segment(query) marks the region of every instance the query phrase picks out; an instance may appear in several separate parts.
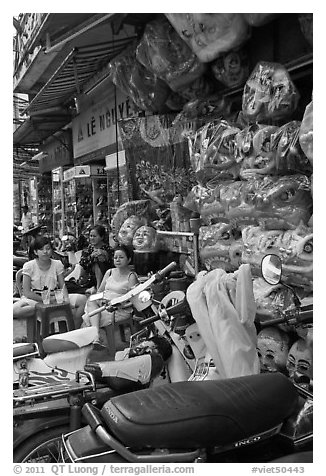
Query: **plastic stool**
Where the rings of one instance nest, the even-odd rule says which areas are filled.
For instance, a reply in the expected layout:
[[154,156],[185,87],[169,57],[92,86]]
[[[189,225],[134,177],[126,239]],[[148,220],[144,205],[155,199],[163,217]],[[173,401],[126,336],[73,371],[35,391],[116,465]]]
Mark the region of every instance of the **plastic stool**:
[[72,310],[69,303],[56,304],[49,304],[37,303],[35,308],[36,310],[36,314],[37,340],[41,341],[46,337],[50,335],[66,332],[75,329]]

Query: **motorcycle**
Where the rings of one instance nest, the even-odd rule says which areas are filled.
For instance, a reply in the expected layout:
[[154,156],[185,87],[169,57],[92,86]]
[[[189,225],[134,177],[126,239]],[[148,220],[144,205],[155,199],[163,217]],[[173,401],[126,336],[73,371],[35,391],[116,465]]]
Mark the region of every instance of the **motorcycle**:
[[[305,462],[311,462],[313,433],[310,427],[304,435],[295,433],[294,428],[306,411],[299,400],[304,401],[309,410],[312,404],[312,393],[280,372],[273,372],[219,380],[184,381],[138,391],[125,395],[114,397],[104,404],[100,411],[90,403],[84,405],[82,412],[88,426],[62,436],[61,461],[72,463],[142,463],[249,462],[268,462],[289,454],[287,461],[295,461],[300,451]],[[297,306],[294,310],[286,311],[279,321],[295,324],[312,321],[312,309],[302,309]],[[269,268],[266,260],[262,266],[263,276]],[[277,273],[279,283],[281,278],[281,265]]]
[[[97,334],[97,330],[91,327],[46,337],[41,344],[45,355],[41,359],[39,346],[35,343],[24,343],[14,344],[14,390],[13,394],[14,410],[14,462],[40,461],[45,462],[47,458],[45,448],[53,455],[63,432],[79,428],[86,423],[82,418],[81,409],[84,403],[90,401],[98,407],[113,396],[148,387],[163,370],[165,363],[172,351],[170,344],[165,338],[160,339],[155,335],[149,338],[148,320],[138,322],[142,329],[130,337],[129,355],[124,355],[123,360],[86,363],[87,357],[92,347],[92,343]],[[175,267],[175,262],[166,267],[132,290],[132,300],[138,308],[139,313],[148,306],[145,290]],[[109,302],[111,308],[122,304],[130,298],[130,294],[125,295]]]

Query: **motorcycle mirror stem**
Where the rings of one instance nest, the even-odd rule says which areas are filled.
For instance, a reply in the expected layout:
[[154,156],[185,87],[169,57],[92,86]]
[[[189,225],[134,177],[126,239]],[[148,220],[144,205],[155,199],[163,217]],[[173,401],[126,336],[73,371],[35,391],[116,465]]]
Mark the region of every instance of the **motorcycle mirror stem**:
[[281,280],[282,274],[282,260],[278,255],[274,254],[268,254],[263,257],[261,264],[261,274],[264,279],[268,284],[273,285],[281,284],[292,292],[295,306],[300,308],[301,304],[301,301],[292,287],[285,283]]

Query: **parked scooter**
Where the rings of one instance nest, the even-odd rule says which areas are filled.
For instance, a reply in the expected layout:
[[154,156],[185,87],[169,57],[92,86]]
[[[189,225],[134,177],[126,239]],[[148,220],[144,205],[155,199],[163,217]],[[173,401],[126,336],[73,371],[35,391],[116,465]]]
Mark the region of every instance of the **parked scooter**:
[[[312,430],[303,436],[293,436],[293,425],[299,420],[302,409],[299,400],[303,398],[309,406],[312,401],[312,394],[279,372],[274,372],[220,380],[212,380],[179,382],[135,392],[131,395],[118,396],[105,403],[100,412],[89,403],[85,404],[82,411],[88,426],[63,436],[62,461],[80,463],[151,463],[164,462],[168,463],[221,462],[267,462],[291,453],[295,454],[299,451],[305,451],[303,458],[311,463]],[[312,311],[297,309],[284,313],[282,322],[296,323],[312,320]],[[262,269],[264,274],[266,270],[267,259]],[[278,272],[278,282],[280,282],[281,268]]]
[[132,339],[129,358],[119,361],[106,361],[98,363],[85,364],[85,371],[77,371],[74,380],[40,385],[16,389],[13,393],[13,407],[14,429],[13,434],[14,462],[48,462],[49,455],[57,454],[62,433],[75,430],[86,424],[81,412],[82,407],[86,402],[90,402],[98,408],[114,396],[148,387],[155,378],[163,371],[164,361],[173,352],[166,338],[159,342],[157,338],[139,342],[136,334]]
[[[49,454],[44,453],[45,448],[53,455],[58,444],[58,438],[64,432],[78,428],[87,422],[82,420],[81,409],[83,404],[88,401],[99,407],[112,396],[148,387],[163,369],[165,360],[172,354],[171,346],[167,340],[155,337],[148,339],[149,332],[146,327],[131,337],[129,355],[123,360],[86,364],[86,360],[97,332],[96,328],[90,327],[48,337],[43,340],[42,346],[46,355],[42,360],[37,344],[14,344],[14,462],[37,461],[47,462]],[[145,290],[175,267],[174,262],[132,290],[134,304],[139,299],[139,312],[143,305],[139,297]],[[120,305],[130,298],[129,293],[110,302],[111,307]],[[86,371],[75,371],[85,367]],[[143,326],[147,324],[145,319]]]

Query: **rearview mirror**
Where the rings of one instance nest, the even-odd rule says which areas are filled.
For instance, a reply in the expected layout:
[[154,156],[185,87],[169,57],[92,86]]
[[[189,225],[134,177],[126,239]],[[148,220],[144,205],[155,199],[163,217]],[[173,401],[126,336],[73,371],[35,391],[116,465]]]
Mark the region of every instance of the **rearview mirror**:
[[280,257],[274,254],[268,254],[262,259],[261,266],[261,272],[263,277],[268,284],[275,285],[281,282],[282,269],[282,261]]

